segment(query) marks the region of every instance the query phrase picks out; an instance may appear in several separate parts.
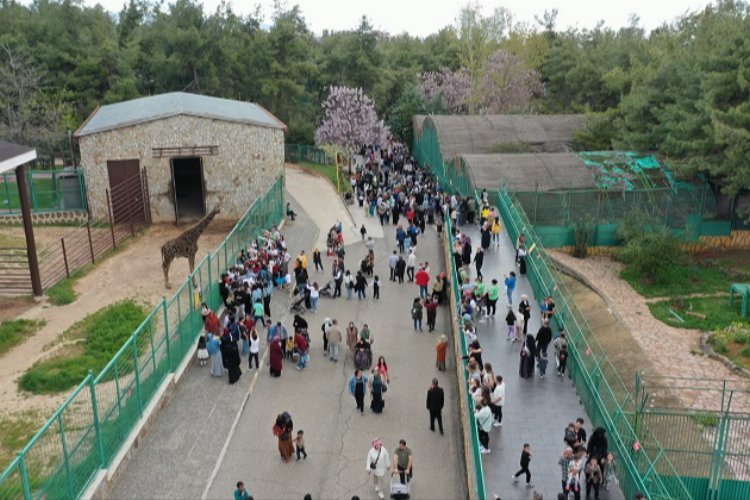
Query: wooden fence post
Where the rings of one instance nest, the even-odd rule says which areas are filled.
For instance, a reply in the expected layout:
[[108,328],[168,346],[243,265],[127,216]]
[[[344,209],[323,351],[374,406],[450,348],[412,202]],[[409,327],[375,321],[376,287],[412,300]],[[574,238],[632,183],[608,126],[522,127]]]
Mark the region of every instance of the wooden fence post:
[[88,238],[90,251],[92,264],[95,262],[95,257],[92,240],[90,225],[90,221],[87,221],[87,225],[86,223]]
[[112,242],[113,248],[116,248],[116,237],[115,239],[113,220],[111,202],[109,189],[105,189],[106,196],[107,200],[107,205],[109,222],[111,233]]
[[64,240],[64,236],[60,241],[61,241],[64,263],[65,267],[66,275],[68,278],[70,277],[69,266],[67,258],[66,249]]

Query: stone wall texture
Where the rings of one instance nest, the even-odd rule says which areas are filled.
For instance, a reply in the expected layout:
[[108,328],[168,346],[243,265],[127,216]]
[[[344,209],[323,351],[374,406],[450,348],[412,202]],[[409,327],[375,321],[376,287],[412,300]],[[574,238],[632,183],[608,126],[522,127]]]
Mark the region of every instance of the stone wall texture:
[[[33,225],[57,224],[66,223],[85,223],[88,219],[88,213],[85,211],[79,211],[72,210],[68,211],[44,212],[32,212],[31,216]],[[20,214],[0,214],[0,225],[23,225],[22,215]]]
[[155,158],[152,154],[152,148],[207,146],[218,146],[218,154],[202,157],[207,211],[219,205],[221,212],[216,219],[237,220],[257,198],[262,197],[283,172],[284,158],[284,131],[242,123],[181,115],[85,136],[80,138],[81,163],[85,173],[89,204],[93,218],[107,220],[108,212],[105,190],[109,188],[107,160],[139,159],[141,168],[146,168],[150,197],[152,221],[157,222],[174,222],[175,218],[173,190],[169,157]]

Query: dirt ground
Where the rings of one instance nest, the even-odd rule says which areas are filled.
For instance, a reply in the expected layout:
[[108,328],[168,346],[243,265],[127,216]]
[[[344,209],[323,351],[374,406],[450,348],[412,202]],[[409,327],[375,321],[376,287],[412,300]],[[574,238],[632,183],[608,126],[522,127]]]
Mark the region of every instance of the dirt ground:
[[[750,411],[749,381],[740,379],[721,362],[703,355],[700,346],[701,331],[675,328],[660,321],[651,314],[647,301],[618,276],[623,265],[607,257],[593,257],[578,259],[559,251],[548,251],[554,259],[584,278],[599,294],[608,308],[612,310],[621,325],[621,335],[630,337],[635,341],[632,349],[639,349],[638,370],[650,375],[652,379],[676,377],[683,377],[694,380],[727,380],[736,381],[736,386],[744,389],[735,392],[732,402],[732,410],[744,412]],[[661,394],[665,400],[677,397],[682,407],[700,411],[716,411],[721,408],[721,392],[717,390],[690,390],[681,389],[672,391],[672,395]],[[635,360],[628,360],[627,350],[618,356],[618,345],[607,345],[602,341],[610,359],[617,360],[618,372],[622,366],[624,377],[632,370],[629,366]],[[596,311],[579,304],[576,296],[577,306],[591,319],[596,316]],[[651,367],[650,372],[640,367],[644,364]],[[632,384],[632,378],[624,381]]]
[[[67,393],[54,396],[40,396],[19,392],[17,388],[17,379],[34,363],[50,353],[44,346],[55,345],[59,335],[75,322],[113,302],[132,297],[154,306],[165,295],[169,296],[169,290],[164,289],[160,249],[163,243],[179,234],[187,228],[166,224],[151,227],[134,241],[129,242],[125,248],[101,262],[75,285],[79,297],[74,303],[64,306],[51,306],[44,300],[38,302],[28,299],[9,299],[2,303],[2,319],[16,318],[45,319],[48,323],[38,333],[2,356],[0,366],[0,414],[14,414],[37,410],[50,410],[56,408],[66,397]],[[212,223],[200,239],[196,263],[221,242],[234,223],[217,221]],[[177,259],[171,266],[170,279],[175,289],[189,273],[186,259]],[[56,240],[69,229],[65,227],[51,227],[35,231],[40,242],[47,242]],[[13,234],[21,228],[4,228],[0,234]]]

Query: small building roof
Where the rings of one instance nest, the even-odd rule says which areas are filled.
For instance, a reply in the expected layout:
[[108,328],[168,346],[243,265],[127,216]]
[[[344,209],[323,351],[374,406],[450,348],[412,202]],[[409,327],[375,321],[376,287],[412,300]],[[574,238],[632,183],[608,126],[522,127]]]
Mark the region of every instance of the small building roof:
[[475,188],[496,189],[504,182],[509,192],[534,191],[551,191],[596,188],[597,184],[594,170],[588,167],[580,156],[574,153],[514,153],[510,154],[462,155],[461,157]]
[[492,153],[494,148],[505,144],[520,143],[528,144],[537,152],[559,152],[568,151],[570,144],[574,141],[576,132],[584,128],[586,121],[585,115],[575,114],[571,115],[431,115],[424,121],[423,128],[430,124],[436,129],[444,162],[460,154],[483,154]]
[[37,154],[36,149],[0,140],[0,174],[16,168],[21,165],[25,164],[34,160],[37,158]]
[[286,125],[261,106],[253,103],[180,92],[175,92],[145,97],[103,106],[96,109],[76,132],[74,136],[79,137],[180,115],[188,115],[244,123],[257,126],[279,129],[286,129]]

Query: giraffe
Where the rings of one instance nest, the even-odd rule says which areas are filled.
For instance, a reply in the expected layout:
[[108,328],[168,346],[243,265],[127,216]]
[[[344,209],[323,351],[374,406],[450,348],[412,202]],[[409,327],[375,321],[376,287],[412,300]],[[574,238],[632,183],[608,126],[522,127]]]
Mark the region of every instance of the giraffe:
[[219,211],[219,207],[215,208],[196,224],[179,235],[179,236],[168,241],[161,247],[162,263],[166,288],[171,288],[169,280],[169,269],[173,260],[178,257],[184,257],[188,259],[191,274],[194,270],[195,258],[198,248],[198,241],[199,237]]

